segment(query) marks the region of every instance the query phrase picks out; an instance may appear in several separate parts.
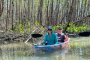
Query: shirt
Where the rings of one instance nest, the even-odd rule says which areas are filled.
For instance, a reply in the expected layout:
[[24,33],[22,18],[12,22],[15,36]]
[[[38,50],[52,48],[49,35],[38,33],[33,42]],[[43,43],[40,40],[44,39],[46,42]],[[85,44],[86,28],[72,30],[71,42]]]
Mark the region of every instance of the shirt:
[[58,41],[59,42],[64,42],[65,40],[65,35],[57,33],[56,33]]

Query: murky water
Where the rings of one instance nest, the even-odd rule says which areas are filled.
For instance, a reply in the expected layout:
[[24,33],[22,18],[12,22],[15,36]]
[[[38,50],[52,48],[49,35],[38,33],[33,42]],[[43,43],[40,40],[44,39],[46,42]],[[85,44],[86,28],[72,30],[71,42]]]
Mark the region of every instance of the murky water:
[[30,46],[20,44],[19,46],[19,44],[15,44],[3,45],[0,47],[0,60],[90,60],[90,37],[78,37],[76,38],[71,38],[71,39],[67,46],[60,50],[47,53],[48,54],[34,55],[32,54],[34,53],[30,54],[32,53],[30,52],[34,52],[30,50],[32,50],[32,48],[28,47]]

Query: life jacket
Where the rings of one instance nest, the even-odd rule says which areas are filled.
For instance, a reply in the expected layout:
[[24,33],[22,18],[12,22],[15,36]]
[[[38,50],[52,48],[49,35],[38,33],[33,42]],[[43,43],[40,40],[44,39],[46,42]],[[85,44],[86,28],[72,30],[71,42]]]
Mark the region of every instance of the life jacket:
[[62,32],[62,34],[56,33],[58,41],[59,42],[64,42],[65,38],[65,36]]

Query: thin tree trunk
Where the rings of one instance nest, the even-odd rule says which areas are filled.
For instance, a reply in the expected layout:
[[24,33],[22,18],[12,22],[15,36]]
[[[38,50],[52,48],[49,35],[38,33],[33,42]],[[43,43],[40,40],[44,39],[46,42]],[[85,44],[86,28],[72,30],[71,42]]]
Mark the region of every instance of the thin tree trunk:
[[30,12],[30,1],[28,0],[28,21],[30,21],[29,18],[30,14],[29,16]]
[[77,3],[76,5],[76,0],[75,0],[74,7],[73,5],[73,10],[74,12],[72,14],[72,21],[71,22],[75,21],[76,13],[76,7]]
[[56,26],[57,24],[58,18],[59,6],[58,0],[57,1],[55,12],[56,12],[55,15],[55,22],[54,20]]
[[50,11],[50,15],[51,13],[50,18],[50,25],[52,25],[53,15],[53,0],[52,1]]
[[40,3],[40,25],[42,25],[42,12],[43,4],[43,0],[41,0]]
[[25,0],[24,1],[24,21],[23,22],[25,27],[26,20],[25,22],[25,19],[26,16],[25,11],[26,11],[25,6]]
[[9,15],[10,17],[11,9],[12,0],[10,0],[9,12]]
[[23,15],[22,14],[22,10],[23,10],[21,6],[21,23],[23,23],[23,18],[22,20]]
[[20,0],[19,1],[19,25],[20,23]]
[[48,6],[49,2],[48,0],[47,9],[47,14],[46,12],[47,18],[47,26],[49,26],[49,21],[48,10]]
[[33,0],[32,1],[32,6],[31,15],[31,19],[33,22]]
[[77,21],[79,19],[79,15],[78,12],[79,14],[80,4],[80,0],[76,1],[79,2],[77,4],[76,15],[77,16],[75,21]]
[[[22,11],[23,13],[22,3],[21,5],[21,22],[19,23],[23,24],[23,16]],[[22,2],[22,1],[21,0],[21,2]]]
[[[4,4],[4,0],[2,2],[2,12],[3,14]],[[3,24],[4,22],[4,18],[3,19]],[[4,16],[4,14],[2,15]]]
[[16,1],[16,21],[17,19],[17,0]]
[[48,5],[47,7],[47,26],[49,26],[49,22],[48,13]]
[[83,18],[85,16],[86,6],[87,0],[85,0],[84,10],[83,13]]
[[3,11],[4,0],[2,1],[0,1],[0,17],[2,15]]
[[0,18],[2,14],[2,1],[0,1]]
[[8,0],[7,1],[7,14],[6,25],[6,31],[8,28]]
[[14,4],[14,0],[12,0],[12,31],[13,29],[13,17],[14,13],[13,15]]
[[81,11],[81,17],[83,17],[83,13],[82,15],[83,11],[82,8],[83,10],[83,2],[82,0]]

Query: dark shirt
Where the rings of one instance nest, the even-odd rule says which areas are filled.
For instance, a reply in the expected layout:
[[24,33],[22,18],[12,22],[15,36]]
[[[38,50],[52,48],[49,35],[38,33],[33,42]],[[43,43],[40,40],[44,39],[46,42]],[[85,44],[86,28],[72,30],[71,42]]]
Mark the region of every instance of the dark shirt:
[[65,39],[65,35],[57,33],[56,33],[58,41],[59,42],[64,42]]

